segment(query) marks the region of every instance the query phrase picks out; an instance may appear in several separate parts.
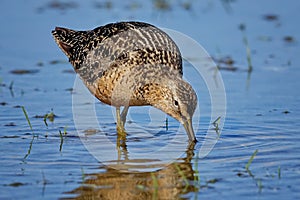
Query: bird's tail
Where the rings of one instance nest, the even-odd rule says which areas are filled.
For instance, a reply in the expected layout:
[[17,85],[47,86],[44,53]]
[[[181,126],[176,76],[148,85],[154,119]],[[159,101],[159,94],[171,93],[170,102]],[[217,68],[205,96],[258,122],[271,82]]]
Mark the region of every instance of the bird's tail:
[[77,31],[65,28],[60,27],[56,27],[52,32],[53,38],[54,36],[55,41],[63,52],[66,54],[69,59],[69,60],[75,67],[76,60],[78,60],[80,56],[80,51],[83,47],[84,46],[84,42],[86,39],[86,31]]

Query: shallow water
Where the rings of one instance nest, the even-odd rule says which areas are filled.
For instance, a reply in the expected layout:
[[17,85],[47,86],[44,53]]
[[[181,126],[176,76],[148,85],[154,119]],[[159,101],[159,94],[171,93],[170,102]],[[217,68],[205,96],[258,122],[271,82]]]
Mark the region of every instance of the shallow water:
[[[102,4],[86,1],[62,1],[68,3],[54,4],[49,1],[18,1],[17,5],[12,1],[0,1],[0,22],[2,26],[0,34],[0,124],[1,128],[0,141],[0,179],[0,199],[63,199],[67,198],[90,199],[117,199],[121,197],[125,199],[242,199],[298,199],[300,195],[300,183],[299,110],[299,40],[298,11],[300,4],[296,1],[289,1],[284,4],[279,1],[250,2],[240,1],[213,1],[191,2],[191,9],[186,11],[180,2],[163,6],[149,1],[146,5],[133,1],[118,3],[114,1]],[[213,150],[205,158],[199,158],[199,150],[210,122],[210,101],[208,92],[203,81],[194,86],[198,93],[200,108],[199,128],[197,133],[200,143],[195,146],[189,146],[183,129],[177,134],[179,123],[168,117],[168,131],[165,126],[165,115],[147,107],[131,109],[127,129],[128,134],[126,143],[121,143],[119,149],[112,146],[118,142],[112,109],[88,97],[74,105],[74,96],[82,94],[77,90],[72,91],[76,77],[65,57],[55,44],[50,33],[55,26],[64,26],[77,29],[90,29],[102,24],[122,20],[140,20],[182,32],[199,42],[216,60],[230,56],[234,61],[233,65],[237,70],[233,71],[225,64],[221,64],[228,70],[220,70],[226,90],[227,107],[224,127]],[[98,127],[94,128],[89,113],[82,115],[84,127],[76,128],[74,113],[74,106],[80,110],[95,106],[97,110],[95,114],[100,122]],[[243,33],[247,38],[251,49],[252,73],[247,73],[246,47],[243,41]],[[191,82],[199,83],[198,77],[194,76],[192,66],[185,62],[185,77]],[[54,121],[47,120],[48,127],[43,120],[43,116],[52,112],[55,114]],[[22,105],[27,111],[33,130],[30,129],[21,107]],[[258,151],[247,172],[245,167],[254,151]],[[161,153],[157,149],[168,145],[172,138],[175,143]],[[238,27],[242,23],[246,25],[245,33],[241,32]],[[30,70],[15,72],[11,70]]]

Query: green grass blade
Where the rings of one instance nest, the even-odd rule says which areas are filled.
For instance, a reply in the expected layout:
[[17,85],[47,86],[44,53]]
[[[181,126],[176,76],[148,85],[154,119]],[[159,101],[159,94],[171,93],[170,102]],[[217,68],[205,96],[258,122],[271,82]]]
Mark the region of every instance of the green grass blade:
[[258,152],[258,150],[255,150],[254,153],[253,153],[245,167],[248,172],[249,170],[249,168],[254,158]]
[[153,172],[152,171],[151,176],[153,183],[153,189],[154,189],[152,197],[153,200],[156,199],[158,199],[158,195],[157,197],[158,193],[158,190],[159,186],[157,178]]
[[45,123],[46,127],[48,127],[47,118],[47,114],[46,114],[43,119],[44,123]]
[[22,109],[27,121],[30,128],[33,133],[33,130],[30,120],[24,107],[25,106],[21,106]]
[[33,142],[35,137],[33,136],[31,141],[30,142],[28,150],[26,154],[23,159],[26,160],[26,158],[30,155],[32,148]]

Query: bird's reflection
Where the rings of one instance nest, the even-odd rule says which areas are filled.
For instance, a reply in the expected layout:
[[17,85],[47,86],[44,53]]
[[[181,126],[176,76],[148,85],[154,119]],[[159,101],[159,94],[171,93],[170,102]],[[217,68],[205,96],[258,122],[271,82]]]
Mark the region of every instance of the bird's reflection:
[[[192,166],[192,159],[194,155],[194,151],[195,143],[190,143],[186,149],[185,155],[181,158],[174,161],[174,162],[164,166],[160,170],[149,172],[133,172],[116,169],[115,165],[106,165],[101,167],[105,172],[94,174],[85,174],[86,178],[81,186],[67,193],[76,195],[75,199],[124,199],[122,200],[131,199],[178,199],[182,195],[191,192],[195,192],[199,189],[193,184],[198,181],[198,177],[196,176]],[[145,160],[141,159],[132,162],[144,163],[149,163],[149,159],[145,158]],[[128,153],[126,148],[120,148],[123,155],[127,155]],[[126,147],[126,141],[122,141],[123,147]],[[158,161],[155,165],[159,165]]]

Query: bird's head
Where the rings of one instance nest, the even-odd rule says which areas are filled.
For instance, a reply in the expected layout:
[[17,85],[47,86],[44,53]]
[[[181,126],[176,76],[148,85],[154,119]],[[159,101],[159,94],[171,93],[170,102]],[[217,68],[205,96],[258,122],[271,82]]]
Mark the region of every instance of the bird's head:
[[158,84],[153,86],[152,90],[149,91],[150,96],[149,97],[150,104],[155,107],[161,110],[179,121],[184,127],[186,131],[190,141],[197,141],[194,132],[192,124],[192,118],[196,108],[197,104],[197,96],[194,90],[190,84],[186,82],[182,79],[178,77],[178,78],[174,79],[170,79],[166,80],[167,82],[162,85]]

